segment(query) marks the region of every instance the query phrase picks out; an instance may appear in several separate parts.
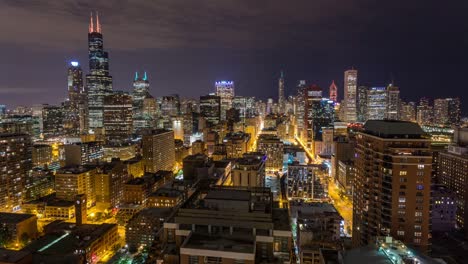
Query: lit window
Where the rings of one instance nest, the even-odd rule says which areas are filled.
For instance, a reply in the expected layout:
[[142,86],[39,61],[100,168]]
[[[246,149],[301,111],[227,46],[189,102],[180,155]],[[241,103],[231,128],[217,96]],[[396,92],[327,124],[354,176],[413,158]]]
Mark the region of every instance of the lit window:
[[400,171],[400,176],[402,176],[407,175],[407,171]]
[[423,165],[419,164],[418,167],[418,169],[424,169],[425,165]]

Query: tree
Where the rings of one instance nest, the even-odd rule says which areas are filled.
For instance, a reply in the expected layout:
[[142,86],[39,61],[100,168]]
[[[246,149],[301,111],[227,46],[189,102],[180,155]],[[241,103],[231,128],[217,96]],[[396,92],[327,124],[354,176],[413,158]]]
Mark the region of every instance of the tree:
[[4,248],[5,247],[9,244],[11,243],[11,238],[12,240],[11,234],[8,229],[7,226],[3,225],[1,226],[0,227],[0,247]]
[[20,243],[23,247],[27,245],[30,241],[30,238],[28,233],[24,232],[20,237]]

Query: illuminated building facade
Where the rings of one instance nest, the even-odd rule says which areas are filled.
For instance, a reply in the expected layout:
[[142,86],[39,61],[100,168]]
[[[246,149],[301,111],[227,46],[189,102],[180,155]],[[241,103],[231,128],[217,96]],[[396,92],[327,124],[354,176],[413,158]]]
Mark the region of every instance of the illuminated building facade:
[[386,114],[385,118],[389,120],[400,120],[400,102],[401,104],[400,97],[400,89],[392,84],[390,84],[387,88],[387,101],[386,105],[387,109],[386,110]]
[[460,107],[460,98],[443,98],[441,99],[434,99],[434,125],[439,126],[451,126],[455,125],[456,126],[460,125],[461,108]]
[[57,171],[55,177],[56,193],[56,197],[63,200],[68,201],[74,202],[77,195],[82,194],[86,194],[87,200],[87,206],[90,207],[95,204],[95,197],[96,193],[95,188],[95,176],[97,171],[96,168],[79,166],[75,166],[73,167],[65,167]]
[[417,123],[422,126],[429,126],[433,124],[434,111],[433,106],[430,105],[430,100],[427,98],[421,98],[420,101],[419,105],[417,107]]
[[43,107],[42,111],[43,129],[43,134],[45,138],[56,137],[64,134],[64,122],[65,116],[63,107],[47,105]]
[[282,171],[283,167],[283,153],[284,143],[275,135],[263,134],[259,136],[257,146],[257,151],[263,153],[267,156],[266,163],[265,162],[266,171],[271,172],[275,172]]
[[401,102],[400,118],[403,122],[404,121],[416,122],[416,104],[415,102],[411,102],[405,103],[407,102]]
[[368,90],[367,97],[367,120],[381,120],[385,119],[386,114],[387,110],[387,91],[385,87],[373,87]]
[[204,96],[200,96],[200,115],[205,118],[206,122],[209,126],[213,126],[218,124],[220,122],[221,116],[221,98],[220,96],[212,95],[208,95]]
[[281,71],[280,77],[278,81],[278,105],[280,106],[280,110],[283,111],[285,110],[283,108],[286,100],[285,95],[285,83],[283,71]]
[[343,121],[350,122],[356,122],[357,118],[357,111],[356,100],[358,71],[353,69],[345,71],[344,76],[344,114],[345,120]]
[[63,124],[66,134],[71,135],[77,135],[86,131],[87,117],[87,109],[86,105],[87,101],[87,94],[83,84],[83,72],[80,65],[77,61],[72,61],[69,66],[67,74],[68,96],[68,101],[65,102],[65,113],[64,124]]
[[329,88],[329,94],[330,100],[335,101],[333,102],[338,102],[338,89],[333,79],[332,83]]
[[90,72],[86,77],[87,90],[88,94],[88,109],[89,129],[94,130],[103,128],[103,119],[104,97],[112,92],[112,76],[109,75],[109,57],[103,46],[103,37],[98,15],[96,18],[96,26],[95,28],[93,18],[91,15],[89,28],[88,39],[89,68]]
[[143,135],[143,157],[145,165],[145,171],[155,173],[160,170],[172,171],[175,163],[175,151],[174,132],[166,130],[153,130]]
[[103,122],[105,135],[107,142],[121,142],[127,140],[133,132],[133,122],[132,97],[127,93],[119,91],[105,96],[104,101],[103,111],[104,117]]
[[133,129],[138,132],[142,129],[149,128],[153,127],[155,123],[155,119],[158,111],[156,101],[149,92],[149,87],[150,85],[147,74],[145,71],[142,77],[139,77],[138,72],[136,72],[133,84],[132,98],[133,106]]
[[355,170],[353,204],[353,232],[352,236],[353,246],[369,245],[376,236],[392,236],[423,251],[430,251],[430,222],[432,155],[430,148],[430,139],[426,138],[421,128],[415,123],[400,121],[368,120],[364,126],[363,132],[358,132],[355,162]]
[[23,194],[27,178],[30,173],[32,167],[31,152],[31,137],[27,134],[20,134],[0,133],[0,211],[7,212],[14,212],[20,210],[22,202]]
[[84,165],[97,162],[101,160],[104,156],[104,154],[102,142],[98,141],[90,141],[88,142],[69,144],[64,146],[65,154],[65,166],[73,166]]
[[234,88],[234,82],[232,81],[217,81],[219,82],[215,82],[216,95],[220,97],[220,120],[222,121],[226,120],[226,111],[232,107],[232,101],[234,97],[235,93]]
[[366,121],[367,121],[368,111],[368,87],[366,86],[360,86],[358,87],[357,96],[357,121],[362,123]]

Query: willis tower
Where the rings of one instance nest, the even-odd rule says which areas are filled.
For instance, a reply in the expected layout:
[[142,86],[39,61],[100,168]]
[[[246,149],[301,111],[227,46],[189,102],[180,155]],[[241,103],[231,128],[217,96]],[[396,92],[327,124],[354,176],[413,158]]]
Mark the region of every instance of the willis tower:
[[88,37],[89,65],[90,72],[86,77],[88,96],[88,114],[89,120],[88,127],[95,132],[101,131],[103,127],[103,111],[104,97],[107,95],[112,93],[112,76],[109,75],[109,61],[108,54],[103,47],[103,38],[98,14],[96,14],[96,25],[94,27],[93,14],[91,13]]

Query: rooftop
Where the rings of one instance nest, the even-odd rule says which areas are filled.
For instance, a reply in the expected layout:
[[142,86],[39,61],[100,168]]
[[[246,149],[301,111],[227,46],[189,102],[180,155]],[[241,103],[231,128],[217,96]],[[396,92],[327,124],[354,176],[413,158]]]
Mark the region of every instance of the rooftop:
[[242,190],[210,190],[204,199],[225,200],[250,201],[251,192]]
[[31,214],[27,214],[11,213],[6,213],[2,212],[1,214],[0,212],[0,223],[5,223],[12,224],[21,222],[35,216],[36,215]]
[[57,173],[58,174],[79,174],[91,171],[91,170],[95,169],[95,166],[67,166],[69,167],[64,167],[58,170]]
[[184,194],[183,193],[183,192],[174,188],[162,187],[163,188],[159,188],[157,191],[150,194],[150,197],[157,197],[161,196],[166,197],[178,197]]
[[203,250],[226,251],[230,252],[239,253],[247,253],[254,254],[255,250],[255,241],[247,238],[246,239],[234,238],[226,236],[222,237],[211,236],[194,233],[184,243],[181,248],[187,248]]
[[364,133],[376,136],[383,138],[420,138],[425,134],[421,127],[416,123],[406,121],[386,120],[368,120],[364,126]]
[[0,263],[23,263],[21,260],[25,258],[32,253],[29,252],[27,251],[19,251],[11,250],[0,248]]

